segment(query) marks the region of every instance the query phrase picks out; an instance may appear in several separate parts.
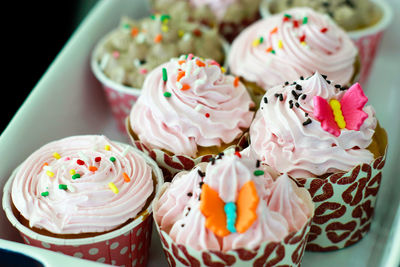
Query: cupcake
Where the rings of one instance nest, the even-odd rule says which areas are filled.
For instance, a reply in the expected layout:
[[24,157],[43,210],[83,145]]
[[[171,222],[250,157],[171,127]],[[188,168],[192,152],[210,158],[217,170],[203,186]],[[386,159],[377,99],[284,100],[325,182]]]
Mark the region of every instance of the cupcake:
[[[187,259],[205,266],[217,255],[219,264],[234,266],[248,266],[269,263],[275,256],[274,251],[280,255],[275,264],[286,264],[292,266],[299,266],[304,250],[309,225],[313,212],[313,206],[309,193],[303,188],[298,187],[286,174],[276,176],[268,171],[259,161],[228,149],[225,154],[221,154],[210,163],[201,163],[191,170],[178,173],[170,183],[165,183],[153,204],[154,217],[164,250],[169,262],[175,261],[183,263]],[[174,250],[186,255],[182,258],[178,257]]]
[[358,241],[368,232],[379,187],[387,142],[386,132],[380,127],[373,108],[366,104],[368,100],[358,82],[348,89],[331,80],[326,76],[316,72],[313,76],[288,84],[275,86],[266,92],[250,128],[250,149],[265,163],[281,173],[287,173],[308,189],[316,205],[316,210],[307,248],[311,250],[333,250],[348,246]]
[[[173,59],[159,66],[148,74],[144,83],[141,95],[131,111],[128,121],[127,131],[134,141],[138,140],[146,146],[161,153],[163,162],[165,157],[174,156],[184,157],[190,161],[209,155],[215,155],[221,152],[229,146],[237,145],[250,126],[254,113],[254,104],[244,86],[237,77],[225,74],[223,69],[215,60],[199,58],[190,54]],[[165,164],[157,159],[158,163],[167,167],[174,167],[169,164]],[[183,168],[190,169],[195,165],[192,163]]]
[[144,79],[148,72],[171,58],[180,56],[181,54],[194,53],[199,56],[215,59],[218,63],[223,64],[225,60],[226,42],[219,36],[217,30],[207,29],[199,23],[190,23],[168,15],[162,15],[154,15],[137,20],[122,16],[119,27],[109,33],[99,41],[92,54],[92,69],[98,80],[102,83],[111,106],[114,116],[117,120],[119,128],[124,131],[124,120],[140,94]]
[[[9,220],[20,231],[25,243],[82,258],[112,264],[131,266],[135,259],[142,266],[146,266],[151,235],[151,203],[157,190],[162,184],[162,174],[155,162],[129,145],[111,141],[102,135],[80,135],[65,138],[48,143],[34,152],[15,170],[4,188],[3,207]],[[141,248],[136,251],[131,250],[131,246],[138,246],[141,242]]]
[[232,73],[239,76],[251,90],[255,99],[259,100],[266,90],[276,85],[297,80],[300,76],[307,77],[313,74],[316,70],[327,75],[336,82],[345,85],[349,85],[356,80],[359,70],[357,55],[357,49],[345,32],[325,16],[316,12],[309,8],[295,8],[258,21],[247,28],[233,42],[228,59],[229,68]]
[[260,18],[259,10],[260,0],[215,0],[211,1],[193,0],[150,0],[150,4],[151,8],[154,12],[171,14],[173,16],[178,16],[185,20],[193,21],[197,21],[209,27],[217,28],[222,35],[229,41],[232,41],[237,34],[247,26],[258,19]]
[[274,14],[280,13],[295,7],[308,7],[328,16],[347,32],[350,37],[355,43],[359,50],[361,64],[361,68],[359,82],[364,85],[367,81],[370,72],[384,32],[392,20],[392,11],[389,5],[383,0],[353,0],[349,1],[327,0],[295,0],[291,1],[271,0],[262,0],[260,7],[260,12],[263,17],[268,17]]

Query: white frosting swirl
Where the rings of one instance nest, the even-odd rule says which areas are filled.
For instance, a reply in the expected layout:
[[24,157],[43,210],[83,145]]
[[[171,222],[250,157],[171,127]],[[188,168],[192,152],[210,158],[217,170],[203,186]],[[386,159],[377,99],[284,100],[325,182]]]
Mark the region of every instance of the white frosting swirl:
[[242,77],[248,81],[256,83],[266,90],[273,86],[284,82],[297,80],[301,76],[307,77],[313,74],[316,70],[327,75],[336,82],[342,84],[349,84],[354,74],[354,65],[357,54],[357,50],[351,39],[331,19],[308,8],[295,8],[256,22],[243,31],[233,42],[228,59],[229,67],[231,72]]
[[[223,74],[219,65],[214,60],[203,60],[196,57],[186,59],[182,57],[161,65],[147,75],[141,95],[131,111],[130,122],[132,129],[144,144],[154,148],[165,149],[173,153],[195,157],[197,152],[197,146],[219,146],[223,143],[228,144],[240,136],[249,126],[254,114],[250,109],[254,104],[242,83],[235,83],[235,77]],[[168,78],[165,83],[163,78]]]
[[[72,234],[102,232],[116,228],[137,215],[143,208],[148,198],[153,191],[152,170],[145,160],[134,151],[130,146],[113,142],[101,135],[83,135],[69,137],[46,144],[29,156],[20,166],[13,181],[11,194],[13,203],[23,217],[27,219],[30,227],[43,228],[55,234]],[[109,185],[110,181],[117,187],[118,193],[113,192]],[[73,178],[73,174],[80,174],[79,178]],[[129,178],[129,182],[124,180],[125,174]]]
[[[320,121],[314,118],[313,113],[314,108],[313,97],[318,96],[328,100],[333,98],[340,100],[344,92],[334,86],[332,82],[328,82],[318,72],[308,79],[298,81],[294,84],[285,86],[276,86],[267,91],[264,96],[268,103],[261,101],[261,105],[250,128],[251,149],[267,164],[282,173],[287,173],[293,177],[304,177],[317,176],[327,173],[331,173],[339,171],[348,171],[359,163],[370,163],[373,159],[373,155],[367,148],[371,142],[377,123],[374,109],[370,106],[364,106],[363,111],[367,113],[368,117],[361,126],[360,131],[341,129],[341,135],[337,137],[322,129]],[[294,97],[292,91],[299,95],[298,100]],[[302,90],[297,90],[295,86],[301,86]],[[310,124],[303,125],[307,120]],[[282,93],[282,102],[279,98]]]

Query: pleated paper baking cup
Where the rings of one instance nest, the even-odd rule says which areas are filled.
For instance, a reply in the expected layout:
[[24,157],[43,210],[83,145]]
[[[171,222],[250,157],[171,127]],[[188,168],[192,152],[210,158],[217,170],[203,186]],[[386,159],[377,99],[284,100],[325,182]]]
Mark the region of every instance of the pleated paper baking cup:
[[309,191],[315,206],[315,212],[307,242],[306,250],[315,251],[331,251],[340,249],[356,243],[362,239],[369,231],[373,217],[376,200],[382,178],[382,169],[385,163],[387,148],[387,135],[384,129],[378,126],[376,130],[377,140],[379,147],[379,155],[371,164],[361,164],[356,166],[347,173],[334,173],[325,178],[301,178],[297,179],[298,184],[305,187]]
[[[92,237],[68,239],[52,237],[40,234],[23,225],[18,219],[19,213],[12,203],[11,196],[11,188],[13,179],[18,169],[16,169],[4,187],[3,203],[3,208],[9,221],[13,226],[17,228],[25,244],[58,252],[75,257],[109,264],[129,267],[136,266],[146,267],[147,264],[151,239],[153,218],[152,215],[152,207],[151,202],[134,220],[120,228],[109,232]],[[135,149],[136,153],[140,154],[151,167],[156,178],[155,193],[159,191],[163,183],[163,178],[162,173],[155,162],[142,152]]]
[[[157,230],[161,240],[162,247],[168,262],[169,266],[173,267],[178,266],[300,266],[304,253],[307,237],[310,229],[311,217],[307,222],[298,232],[291,233],[279,242],[264,242],[256,249],[251,249],[242,248],[224,252],[211,250],[196,250],[189,246],[175,243],[167,233],[161,229],[154,218]],[[153,210],[156,206],[156,203],[166,188],[165,185],[156,197],[156,199],[153,203]]]
[[[352,31],[347,31],[350,38],[351,38],[358,49],[360,58],[361,68],[359,78],[358,80],[361,85],[366,85],[368,80],[375,60],[380,46],[381,41],[386,30],[390,24],[392,20],[393,16],[393,12],[391,8],[385,0],[367,0],[372,2],[382,11],[382,16],[380,20],[375,24],[363,29]],[[266,18],[272,15],[270,8],[272,0],[262,0],[260,6],[260,13],[262,18]]]
[[[189,171],[199,163],[202,162],[209,162],[214,157],[218,154],[205,154],[195,158],[189,156],[179,155],[172,155],[162,150],[150,148],[145,145],[137,139],[130,126],[129,117],[127,117],[125,121],[126,132],[127,132],[131,142],[131,145],[139,150],[144,152],[156,162],[161,170],[162,170],[165,182],[170,182],[172,179],[178,172],[186,170]],[[238,139],[237,143],[233,144],[225,149],[220,151],[221,152],[226,151],[224,150],[235,148],[235,150],[241,151],[246,148],[249,144],[248,132],[246,132]]]
[[[138,98],[141,94],[141,88],[136,88],[123,85],[112,80],[105,75],[101,68],[101,64],[97,61],[95,56],[100,46],[104,43],[108,36],[104,36],[98,43],[92,53],[91,60],[91,68],[94,75],[101,84],[105,94],[108,103],[111,109],[112,114],[115,121],[120,132],[125,133],[125,119],[129,114],[133,105],[135,104]],[[229,43],[221,37],[221,43],[225,54],[224,65],[223,65],[227,70],[227,57],[229,49]]]

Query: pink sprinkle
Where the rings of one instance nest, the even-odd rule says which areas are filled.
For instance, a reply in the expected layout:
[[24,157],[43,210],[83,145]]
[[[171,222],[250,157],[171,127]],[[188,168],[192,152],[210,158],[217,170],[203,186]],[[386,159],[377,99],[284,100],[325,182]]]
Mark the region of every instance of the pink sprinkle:
[[144,68],[142,68],[141,70],[140,68],[140,73],[143,74],[147,74],[148,70]]
[[190,60],[192,59],[194,55],[191,53],[189,54],[187,59]]
[[113,55],[113,57],[117,59],[118,57],[119,59],[120,53],[118,51],[114,51],[112,55]]
[[68,161],[70,160],[70,157],[67,157],[63,160]]

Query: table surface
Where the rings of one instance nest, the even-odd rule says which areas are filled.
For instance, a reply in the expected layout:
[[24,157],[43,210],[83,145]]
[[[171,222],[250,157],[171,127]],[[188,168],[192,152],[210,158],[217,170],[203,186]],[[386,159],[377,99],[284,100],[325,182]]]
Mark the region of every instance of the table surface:
[[[91,73],[89,65],[90,53],[97,40],[118,24],[120,15],[124,14],[134,17],[141,17],[148,14],[142,11],[148,10],[145,0],[137,1],[132,9],[132,0],[109,1],[103,0],[96,5],[71,38],[40,80],[0,137],[0,155],[3,155],[0,167],[0,187],[2,187],[14,168],[36,149],[47,142],[75,134],[96,134],[101,133],[116,141],[129,142],[128,138],[117,130],[103,93],[99,84]],[[306,252],[301,266],[320,266],[323,261],[325,266],[393,266],[399,255],[400,231],[399,219],[394,217],[399,214],[400,195],[396,189],[400,187],[400,180],[396,177],[400,170],[400,127],[398,115],[400,111],[398,101],[400,94],[400,32],[397,27],[400,23],[400,0],[386,0],[393,6],[394,20],[384,36],[369,82],[365,88],[370,104],[374,106],[381,125],[387,130],[389,138],[388,155],[376,208],[376,212],[370,233],[361,241],[355,245],[339,251],[326,253]],[[84,261],[22,244],[17,232],[8,222],[3,211],[0,221],[0,247],[33,255],[48,266],[53,266],[62,259],[63,264],[83,264],[91,266],[105,266],[92,262]],[[151,256],[148,266],[167,266],[157,234],[154,231],[151,250]]]

